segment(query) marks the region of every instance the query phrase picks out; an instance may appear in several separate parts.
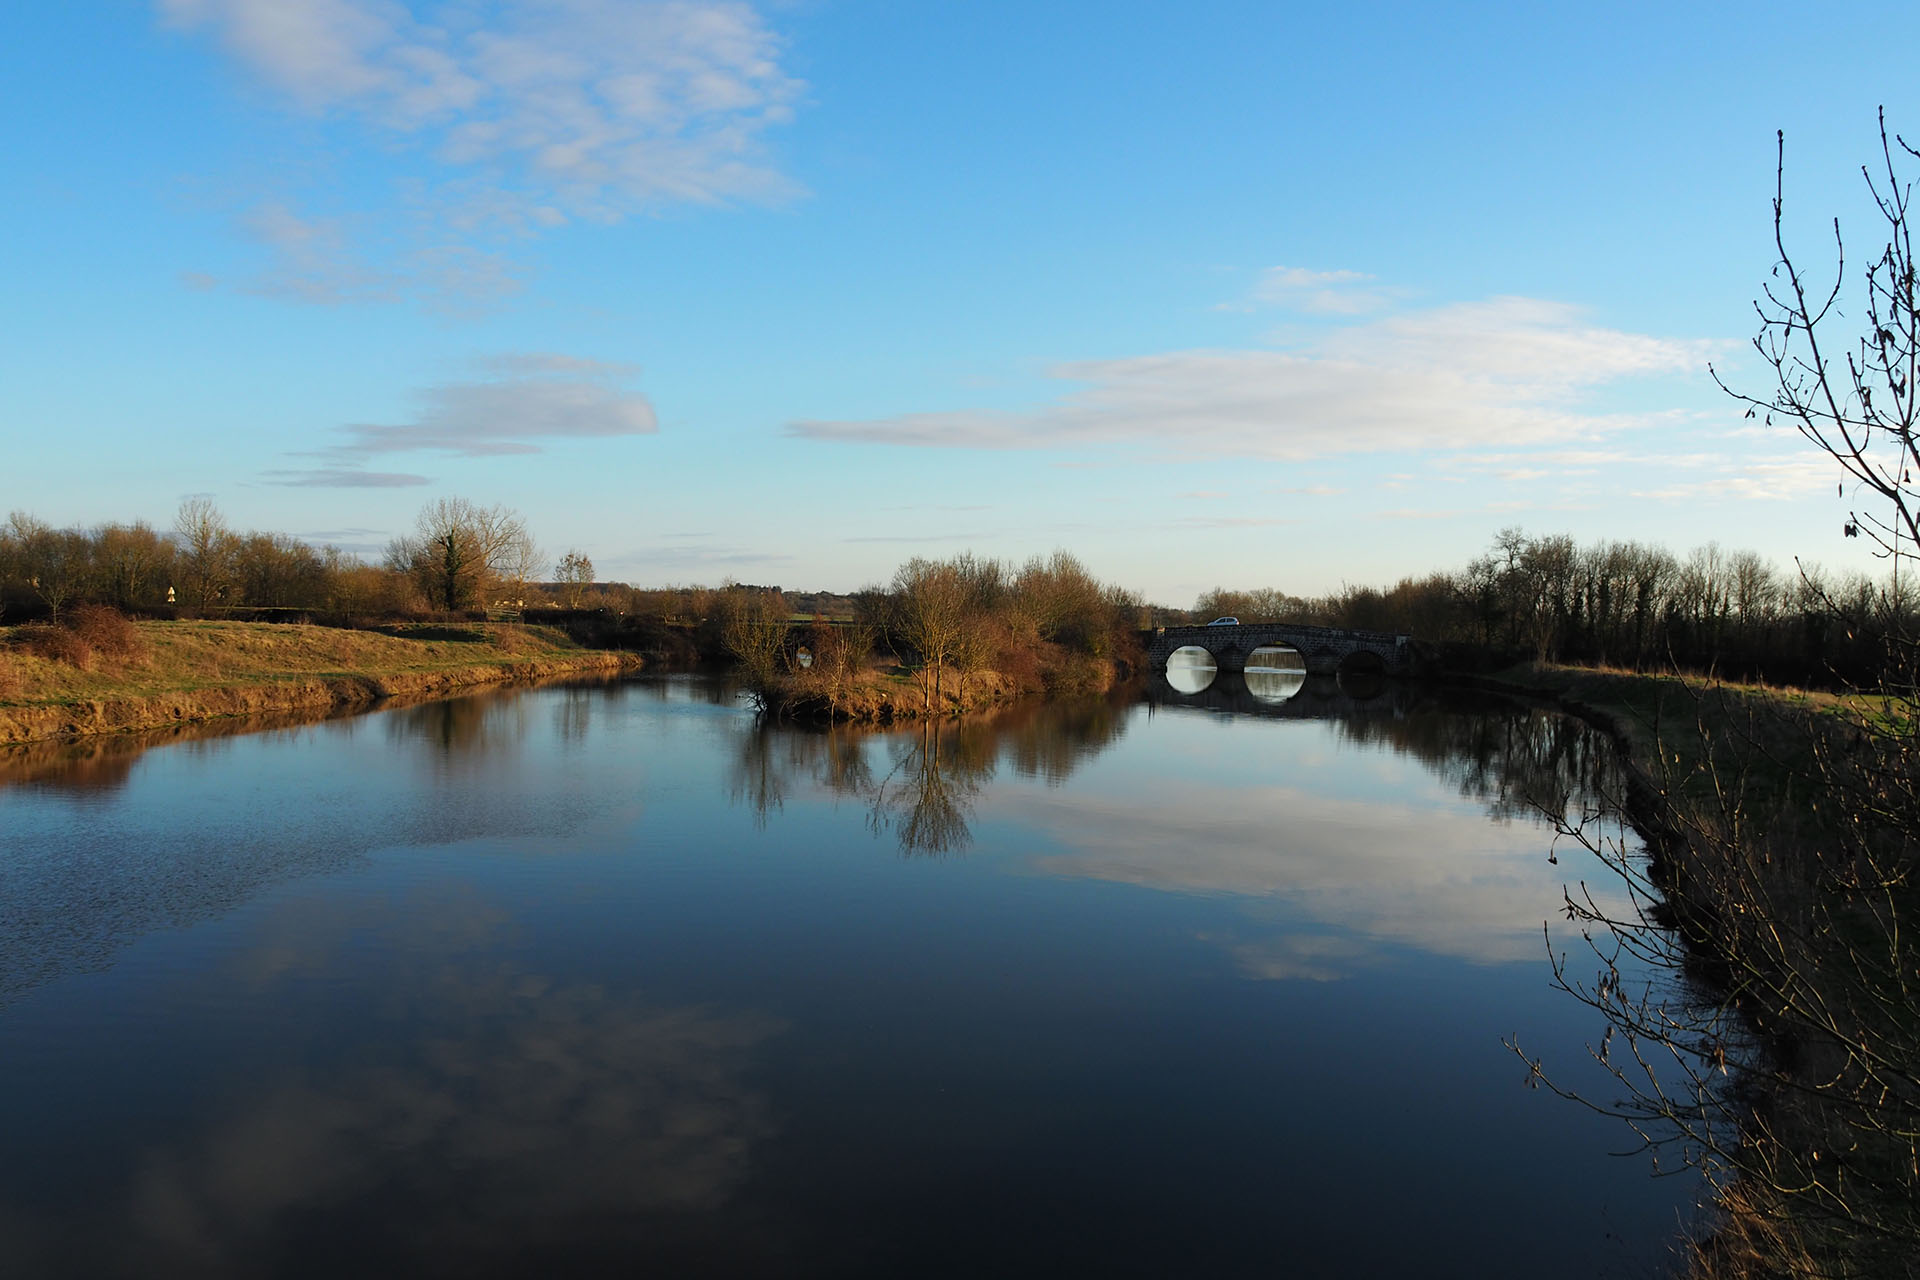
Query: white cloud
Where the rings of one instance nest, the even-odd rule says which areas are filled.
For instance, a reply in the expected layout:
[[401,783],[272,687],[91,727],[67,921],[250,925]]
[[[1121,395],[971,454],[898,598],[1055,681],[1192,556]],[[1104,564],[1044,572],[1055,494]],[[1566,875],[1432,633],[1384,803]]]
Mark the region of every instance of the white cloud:
[[429,477],[410,473],[376,472],[350,467],[342,468],[282,469],[265,471],[261,476],[266,483],[294,487],[369,488],[409,487],[431,483]]
[[780,43],[751,5],[723,0],[544,0],[536,4],[484,4],[445,10],[442,23],[427,22],[392,0],[158,0],[163,16],[178,27],[209,30],[255,77],[302,109],[419,141],[440,165],[478,175],[482,186],[468,200],[528,229],[575,217],[607,219],[667,203],[776,199],[792,187],[758,153],[762,132],[788,119],[803,87],[779,67]]
[[1709,465],[1712,473],[1701,478],[1634,493],[1635,497],[1666,501],[1717,499],[1786,501],[1832,494],[1839,472],[1834,463],[1823,454],[1793,458],[1755,459],[1731,457],[1694,460],[1696,465]]
[[1393,295],[1387,290],[1371,286],[1375,279],[1372,275],[1345,269],[1322,271],[1296,267],[1276,266],[1261,273],[1246,301],[1221,305],[1222,310],[1251,311],[1266,307],[1278,307],[1294,311],[1325,315],[1358,315],[1380,310],[1390,304]]
[[655,433],[658,419],[647,397],[620,384],[635,371],[634,366],[551,353],[525,353],[490,357],[481,366],[504,376],[428,387],[418,394],[419,408],[409,421],[394,424],[360,423],[340,427],[349,441],[302,455],[324,459],[326,465],[306,470],[281,470],[265,473],[270,483],[305,486],[376,487],[427,483],[427,477],[365,470],[372,457],[411,452],[429,452],[467,458],[540,453],[544,441],[556,439],[607,439]]
[[595,377],[629,377],[639,374],[639,366],[623,362],[612,362],[548,352],[500,354],[484,358],[480,364],[489,371],[517,376],[555,374]]
[[242,232],[268,251],[269,265],[256,279],[244,287],[244,292],[326,305],[351,302],[396,300],[399,294],[400,279],[389,273],[375,270],[350,249],[340,220],[303,217],[284,202],[274,201],[258,205],[241,217]]
[[1079,387],[1047,406],[1024,411],[919,413],[878,420],[796,422],[791,433],[817,439],[938,447],[1003,449],[1035,448],[1146,447],[1195,455],[1297,460],[1341,454],[1528,447],[1580,440],[1646,422],[1645,415],[1599,414],[1579,407],[1583,394],[1621,380],[1700,369],[1715,344],[1657,338],[1587,325],[1575,307],[1521,298],[1500,298],[1401,315],[1342,329],[1301,351],[1237,350],[1187,351],[1060,364],[1050,376]]
[[1240,528],[1285,526],[1301,524],[1302,520],[1296,517],[1186,517],[1170,525],[1158,526],[1165,528]]
[[471,457],[540,452],[533,440],[548,438],[602,438],[651,433],[658,429],[654,413],[645,397],[594,383],[545,379],[445,384],[421,392],[422,408],[413,421],[402,424],[353,424],[344,429],[356,439],[345,449],[368,454],[430,450]]

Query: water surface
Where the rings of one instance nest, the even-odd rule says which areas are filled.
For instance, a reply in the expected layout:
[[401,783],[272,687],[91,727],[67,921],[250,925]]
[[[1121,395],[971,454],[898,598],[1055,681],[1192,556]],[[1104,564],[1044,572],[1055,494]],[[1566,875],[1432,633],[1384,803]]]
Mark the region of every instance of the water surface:
[[1604,744],[1577,723],[1542,712],[1258,673],[1175,691],[879,734],[761,727],[721,685],[691,677],[498,693],[249,735],[0,756],[0,1254],[18,1276],[547,1274],[609,1270],[666,1275],[1648,1275],[1661,1269],[1695,1186],[1612,1156],[1629,1134],[1539,1090],[1501,1040],[1515,1034],[1575,1084],[1598,1021],[1551,988],[1541,925],[1592,866],[1555,842],[1532,806],[1576,804],[1609,766]]

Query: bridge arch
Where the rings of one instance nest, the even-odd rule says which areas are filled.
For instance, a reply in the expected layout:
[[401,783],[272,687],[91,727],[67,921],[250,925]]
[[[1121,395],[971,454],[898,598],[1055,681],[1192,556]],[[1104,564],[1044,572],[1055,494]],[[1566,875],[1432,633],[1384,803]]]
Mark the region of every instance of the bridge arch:
[[1379,653],[1367,649],[1354,649],[1341,658],[1338,664],[1337,673],[1341,675],[1358,674],[1380,674],[1386,671],[1386,662]]
[[[1368,666],[1390,674],[1405,674],[1414,667],[1414,651],[1409,637],[1401,634],[1273,622],[1269,623],[1168,627],[1146,633],[1149,661],[1153,667],[1164,670],[1172,652],[1190,646],[1204,649],[1213,659],[1217,671],[1238,672],[1247,666],[1262,670],[1275,662],[1260,650],[1283,646],[1299,653],[1308,672],[1331,675]],[[1348,664],[1346,659],[1355,654],[1371,654]]]
[[1178,692],[1185,694],[1198,693],[1210,687],[1218,676],[1220,665],[1218,658],[1209,648],[1198,644],[1187,644],[1174,649],[1166,658],[1164,672],[1167,683]]
[[1296,646],[1274,638],[1262,638],[1248,651],[1245,667],[1249,670],[1268,670],[1279,671],[1304,670],[1306,663],[1305,656]]
[[1302,691],[1306,682],[1305,668],[1258,668],[1250,666],[1244,671],[1242,678],[1249,695],[1259,703],[1276,704],[1287,702]]

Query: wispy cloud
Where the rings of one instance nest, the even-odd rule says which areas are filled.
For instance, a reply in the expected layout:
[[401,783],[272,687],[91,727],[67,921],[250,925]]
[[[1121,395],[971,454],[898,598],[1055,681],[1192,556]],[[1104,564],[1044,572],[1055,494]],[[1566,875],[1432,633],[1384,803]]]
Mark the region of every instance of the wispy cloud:
[[397,300],[402,282],[397,274],[374,269],[348,247],[342,223],[337,219],[303,217],[284,202],[274,200],[249,210],[240,220],[245,236],[268,251],[269,265],[256,279],[242,286],[244,292],[325,305],[353,302]]
[[633,366],[547,353],[495,356],[480,363],[501,376],[482,380],[441,384],[418,392],[418,409],[409,421],[394,424],[356,423],[338,428],[347,441],[295,455],[322,459],[318,468],[266,472],[267,482],[288,485],[339,487],[383,487],[428,483],[427,476],[366,470],[371,458],[415,451],[469,458],[540,453],[546,442],[558,439],[607,439],[655,433],[657,418],[647,397],[620,384],[635,370]]
[[499,354],[483,358],[480,362],[481,367],[491,372],[516,376],[543,375],[569,375],[587,377],[626,378],[639,374],[640,366],[631,363],[606,361],[547,352]]
[[1188,528],[1236,528],[1269,527],[1296,525],[1302,522],[1299,518],[1283,517],[1188,517],[1161,527]]
[[1586,324],[1574,306],[1520,298],[1498,298],[1385,318],[1338,330],[1304,351],[1235,350],[1189,351],[1060,364],[1050,376],[1078,387],[1051,404],[1024,411],[971,411],[908,414],[879,420],[798,422],[789,433],[811,439],[969,449],[1177,448],[1182,454],[1297,460],[1345,454],[1536,447],[1601,435],[1646,422],[1646,416],[1583,410],[1582,396],[1610,383],[1701,368],[1716,343],[1650,337]]
[[841,541],[848,544],[880,544],[963,543],[986,536],[983,530],[920,535],[910,535],[894,534],[845,537]]
[[306,112],[362,123],[386,134],[420,141],[437,166],[482,180],[468,205],[532,228],[580,217],[605,220],[667,203],[776,199],[793,188],[760,154],[760,135],[790,118],[803,86],[780,69],[781,44],[750,3],[681,0],[544,0],[539,4],[448,7],[429,23],[389,0],[158,0],[163,17],[181,28],[210,31],[257,79]]
[[609,566],[651,576],[657,582],[661,576],[682,572],[698,573],[733,568],[769,568],[796,562],[796,557],[789,553],[763,551],[739,544],[715,540],[711,535],[686,535],[670,533],[662,535],[664,545],[626,551],[609,558]]
[[1407,520],[1441,520],[1454,518],[1466,513],[1459,510],[1399,508],[1374,512],[1372,517],[1380,519]]
[[1315,270],[1299,267],[1277,266],[1263,271],[1245,299],[1221,304],[1215,309],[1248,312],[1270,307],[1319,315],[1360,315],[1382,310],[1392,303],[1396,293],[1378,286],[1373,275],[1350,270]]
[[1803,499],[1825,494],[1832,497],[1837,469],[1825,455],[1794,458],[1758,459],[1731,457],[1706,460],[1706,475],[1634,493],[1635,497],[1666,501],[1694,501],[1716,499],[1781,501]]
[[182,272],[178,278],[183,287],[202,292],[228,287],[245,294],[324,306],[417,301],[444,315],[466,315],[484,312],[524,290],[524,271],[508,257],[487,247],[457,243],[426,243],[408,239],[410,231],[378,239],[357,233],[364,219],[303,213],[285,198],[263,201],[243,211],[234,221],[241,238],[259,248],[264,259],[258,270],[226,281],[206,272]]
[[780,68],[781,43],[753,5],[735,0],[542,0],[535,4],[446,5],[428,19],[391,0],[155,0],[164,19],[179,29],[209,33],[258,82],[295,109],[329,122],[341,143],[377,148],[383,169],[402,172],[390,191],[406,216],[378,218],[387,238],[364,234],[360,217],[304,212],[283,194],[257,203],[241,216],[241,231],[271,254],[266,270],[238,287],[265,296],[323,305],[420,299],[445,312],[486,308],[520,289],[521,275],[505,245],[573,221],[608,223],[668,206],[777,202],[798,190],[764,155],[765,132],[790,119],[805,87]]
[[378,488],[409,487],[431,483],[429,477],[410,473],[376,472],[353,468],[320,468],[316,469],[277,469],[261,473],[265,483],[295,487]]
[[294,536],[316,548],[329,547],[354,555],[374,555],[386,550],[390,535],[382,529],[355,528],[298,532]]

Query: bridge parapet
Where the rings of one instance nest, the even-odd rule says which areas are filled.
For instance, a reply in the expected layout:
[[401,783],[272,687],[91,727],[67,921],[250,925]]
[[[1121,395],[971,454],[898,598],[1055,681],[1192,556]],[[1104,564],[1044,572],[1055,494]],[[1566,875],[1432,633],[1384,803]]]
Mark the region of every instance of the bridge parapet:
[[1360,665],[1376,666],[1387,673],[1404,674],[1412,670],[1414,657],[1410,635],[1284,623],[1256,623],[1227,626],[1207,625],[1158,628],[1146,635],[1149,665],[1156,670],[1164,670],[1173,651],[1191,645],[1208,651],[1220,671],[1243,671],[1249,654],[1264,646],[1284,646],[1299,651],[1310,674],[1331,674]]

